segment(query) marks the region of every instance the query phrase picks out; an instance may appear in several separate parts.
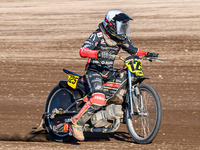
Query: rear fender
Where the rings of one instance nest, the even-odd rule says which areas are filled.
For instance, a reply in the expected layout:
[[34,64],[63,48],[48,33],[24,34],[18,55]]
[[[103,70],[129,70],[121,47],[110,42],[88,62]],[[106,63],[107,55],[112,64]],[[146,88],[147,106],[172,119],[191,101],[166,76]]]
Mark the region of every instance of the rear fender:
[[74,99],[78,100],[77,99],[83,98],[86,94],[84,87],[84,85],[80,83],[77,83],[77,88],[75,89],[71,88],[67,83],[69,81],[65,80],[63,80],[59,82],[59,86],[62,88],[66,88],[73,94],[74,98]]
[[64,88],[72,88],[66,83],[69,81],[65,80],[61,80],[59,83],[59,87]]

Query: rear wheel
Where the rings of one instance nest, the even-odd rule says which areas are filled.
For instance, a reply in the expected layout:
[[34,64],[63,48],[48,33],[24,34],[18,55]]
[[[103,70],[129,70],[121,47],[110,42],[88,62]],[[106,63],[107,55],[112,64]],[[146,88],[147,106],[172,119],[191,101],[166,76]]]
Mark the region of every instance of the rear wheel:
[[159,130],[161,124],[162,112],[161,104],[160,99],[157,93],[154,88],[147,84],[141,84],[138,86],[140,94],[138,97],[138,99],[139,113],[137,110],[135,106],[133,106],[133,108],[134,114],[131,114],[130,108],[129,104],[126,111],[126,120],[127,126],[129,133],[135,142],[141,144],[146,144],[151,143],[156,136]]
[[[70,140],[71,138],[71,136],[69,136],[69,132],[65,133],[58,133],[53,131],[53,126],[66,122],[67,123],[71,123],[71,117],[76,114],[76,108],[75,101],[72,94],[67,88],[62,88],[58,86],[60,85],[56,85],[51,91],[49,94],[49,96],[47,98],[45,109],[45,121],[46,127],[48,132],[55,141],[60,142],[66,142]],[[72,104],[72,106],[67,113],[68,114],[63,114],[62,115],[62,111],[65,110],[71,106]],[[60,111],[61,113],[61,114],[55,113],[54,112],[56,111]]]

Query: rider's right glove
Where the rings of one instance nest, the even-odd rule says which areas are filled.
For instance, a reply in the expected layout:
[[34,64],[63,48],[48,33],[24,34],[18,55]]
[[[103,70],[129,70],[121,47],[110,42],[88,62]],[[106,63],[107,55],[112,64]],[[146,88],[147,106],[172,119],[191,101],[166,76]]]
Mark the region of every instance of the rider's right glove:
[[148,52],[147,53],[145,56],[146,57],[158,57],[159,53],[150,52],[152,53]]
[[100,59],[110,59],[111,58],[111,54],[107,51],[100,51],[97,53],[97,57]]

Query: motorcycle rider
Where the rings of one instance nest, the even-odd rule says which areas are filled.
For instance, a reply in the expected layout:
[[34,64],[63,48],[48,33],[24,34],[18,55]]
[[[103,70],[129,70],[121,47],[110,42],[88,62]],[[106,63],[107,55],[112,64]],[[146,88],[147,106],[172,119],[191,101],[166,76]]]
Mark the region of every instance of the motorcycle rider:
[[[96,111],[106,104],[105,95],[103,89],[103,82],[108,78],[109,74],[113,68],[114,61],[115,59],[112,55],[117,55],[121,48],[126,51],[130,54],[138,56],[150,55],[155,56],[159,54],[153,53],[147,53],[147,52],[135,47],[127,35],[130,33],[129,20],[134,20],[126,14],[121,11],[117,10],[111,10],[113,11],[108,11],[103,22],[99,24],[99,28],[94,32],[90,36],[85,42],[79,52],[81,57],[89,57],[88,61],[86,65],[86,78],[92,94],[90,98],[85,96],[84,101],[86,102],[79,112],[79,113],[72,117],[72,124],[69,130],[77,140],[84,140],[83,129],[84,124],[87,122],[94,113]],[[55,131],[64,131],[62,132],[68,131],[68,124],[64,123],[56,126],[54,128]]]

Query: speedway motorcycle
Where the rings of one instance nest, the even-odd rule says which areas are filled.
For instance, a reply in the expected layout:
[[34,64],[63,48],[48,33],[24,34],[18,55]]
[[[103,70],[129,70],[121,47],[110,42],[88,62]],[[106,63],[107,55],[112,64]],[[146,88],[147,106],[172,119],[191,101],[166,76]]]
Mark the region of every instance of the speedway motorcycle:
[[[107,102],[106,105],[96,112],[84,126],[84,132],[88,132],[111,133],[115,132],[119,127],[121,123],[126,123],[129,134],[136,143],[143,144],[151,143],[156,136],[159,130],[161,124],[162,112],[161,102],[159,96],[156,91],[153,87],[147,84],[142,84],[143,81],[150,78],[144,77],[142,66],[142,59],[136,56],[130,56],[125,59],[115,54],[114,57],[117,57],[125,63],[121,69],[112,69],[112,77],[103,85],[106,98]],[[77,114],[84,104],[84,97],[90,97],[90,91],[84,75],[80,75],[65,69],[62,70],[68,75],[68,80],[63,80],[58,83],[50,92],[47,98],[44,112],[43,117],[40,127],[43,123],[43,126],[55,141],[69,141],[72,137],[70,132],[61,133],[63,132],[54,132],[53,126],[62,123],[67,123],[70,127],[71,121],[71,117]],[[144,58],[150,61],[160,61],[155,57],[146,57]]]

